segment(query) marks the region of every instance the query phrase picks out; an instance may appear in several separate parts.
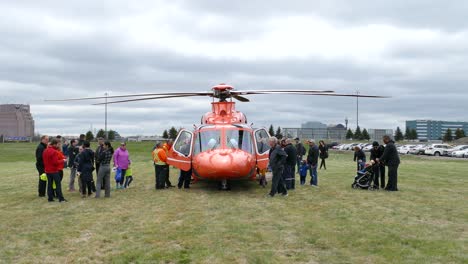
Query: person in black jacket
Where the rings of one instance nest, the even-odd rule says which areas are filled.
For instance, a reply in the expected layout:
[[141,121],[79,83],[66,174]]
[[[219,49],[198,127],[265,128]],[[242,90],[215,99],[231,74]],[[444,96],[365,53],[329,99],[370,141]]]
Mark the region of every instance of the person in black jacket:
[[321,167],[323,166],[326,171],[326,164],[325,159],[329,158],[328,157],[328,147],[323,140],[320,140],[319,143],[319,156],[321,160],[320,166],[319,169],[323,168]]
[[46,148],[49,141],[49,137],[46,135],[41,136],[41,141],[37,147],[36,150],[35,154],[36,158],[36,168],[38,172],[39,177],[38,178],[39,182],[38,183],[38,196],[41,197],[45,197],[46,192],[47,182],[40,179],[40,175],[41,175],[46,172],[45,171],[43,159],[43,153]]
[[288,156],[287,157],[285,167],[283,173],[283,178],[285,181],[286,187],[288,190],[293,189],[295,189],[295,170],[297,154],[296,148],[292,145],[291,140],[290,138],[284,140],[284,150]]
[[273,197],[277,192],[282,193],[283,196],[287,196],[288,194],[287,190],[283,181],[282,176],[287,157],[286,153],[281,147],[278,143],[278,139],[275,137],[269,137],[269,144],[271,147],[269,153],[269,165],[272,171],[272,175],[271,190],[269,194],[268,192],[269,197]]
[[[310,185],[317,187],[318,185],[318,178],[317,169],[319,153],[319,150],[313,139],[308,140],[309,146],[309,150],[307,158],[307,164],[309,165],[311,178]],[[305,184],[305,182],[301,182],[301,186]]]
[[359,146],[355,146],[354,149],[354,161],[357,162],[357,171],[364,169],[366,161],[366,156],[364,152]]
[[95,158],[94,157],[94,152],[90,149],[90,145],[89,141],[84,141],[82,146],[84,150],[79,154],[80,158],[79,159],[77,168],[77,172],[80,176],[81,181],[82,185],[82,198],[86,197],[86,189],[88,189],[88,196],[92,195],[93,179],[93,174],[94,166],[93,166]]
[[384,190],[391,191],[398,191],[397,184],[398,173],[398,169],[400,162],[399,155],[392,139],[387,135],[383,137],[383,141],[386,145],[383,155],[376,161],[383,161],[388,168],[388,183]]
[[306,149],[305,148],[298,137],[296,137],[295,140],[296,144],[295,145],[297,156],[297,170],[299,173],[299,171],[303,157],[306,153]]
[[377,162],[377,159],[381,157],[384,153],[384,149],[383,145],[378,145],[380,144],[376,141],[375,140],[372,144],[373,147],[370,151],[370,160],[375,162],[374,170],[374,189],[379,189],[379,175],[380,177],[380,187],[383,189],[385,186],[385,165],[381,162]]
[[77,145],[77,141],[73,138],[70,142],[68,149],[69,156],[68,159],[68,166],[70,169],[70,178],[68,191],[73,192],[75,191],[75,184],[74,186],[76,175],[76,169],[75,160],[79,152],[79,148],[75,145]]

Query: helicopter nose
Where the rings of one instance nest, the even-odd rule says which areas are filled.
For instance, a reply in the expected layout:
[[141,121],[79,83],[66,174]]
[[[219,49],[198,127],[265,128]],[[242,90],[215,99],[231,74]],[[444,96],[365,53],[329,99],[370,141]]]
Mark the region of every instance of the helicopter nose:
[[195,175],[200,178],[213,180],[236,179],[246,178],[252,175],[256,167],[255,157],[251,154],[237,149],[218,149],[200,153],[193,158],[192,167]]

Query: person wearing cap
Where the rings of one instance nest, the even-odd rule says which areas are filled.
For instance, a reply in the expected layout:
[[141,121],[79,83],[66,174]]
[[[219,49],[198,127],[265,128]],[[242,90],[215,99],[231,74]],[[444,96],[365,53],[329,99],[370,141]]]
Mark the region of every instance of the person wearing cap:
[[383,141],[386,145],[383,153],[381,157],[376,160],[381,161],[388,167],[388,182],[384,190],[391,191],[398,191],[397,182],[398,173],[398,169],[400,162],[399,154],[394,144],[394,141],[387,135],[383,136]]
[[385,167],[383,163],[379,162],[377,162],[377,159],[383,155],[384,151],[384,147],[381,145],[376,141],[375,140],[372,144],[373,147],[370,151],[370,160],[375,162],[375,163],[379,165],[374,166],[374,189],[379,189],[379,175],[380,177],[380,187],[383,189],[385,186]]
[[298,169],[297,168],[298,173],[299,171],[303,157],[306,153],[306,150],[302,143],[300,141],[299,137],[296,137],[295,139],[296,145],[295,143],[296,153],[296,161]]
[[[318,147],[313,139],[308,140],[309,146],[309,150],[307,158],[307,164],[309,165],[311,178],[310,185],[314,186],[318,186],[318,180],[317,167],[318,163],[319,151]],[[301,182],[301,186],[305,184],[305,182]]]

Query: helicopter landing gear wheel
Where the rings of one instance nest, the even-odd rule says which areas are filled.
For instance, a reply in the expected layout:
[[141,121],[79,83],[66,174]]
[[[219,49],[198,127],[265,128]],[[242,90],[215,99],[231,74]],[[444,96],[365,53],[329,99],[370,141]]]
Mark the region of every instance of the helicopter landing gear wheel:
[[219,184],[219,190],[224,190],[226,191],[231,190],[230,183],[225,179],[223,179]]

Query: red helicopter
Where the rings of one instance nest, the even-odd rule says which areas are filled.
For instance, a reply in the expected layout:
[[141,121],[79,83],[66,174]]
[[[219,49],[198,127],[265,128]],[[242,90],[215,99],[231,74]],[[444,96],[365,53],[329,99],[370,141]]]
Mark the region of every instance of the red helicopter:
[[[244,95],[265,94],[286,94],[309,95],[342,96],[378,98],[383,98],[383,96],[378,96],[355,94],[338,94],[328,90],[263,90],[235,91],[231,85],[220,84],[213,87],[211,92],[184,92],[154,93],[81,98],[74,99],[46,100],[47,101],[64,101],[98,99],[106,99],[106,103],[97,103],[93,105],[108,104],[158,99],[199,96],[208,96],[213,98],[212,110],[201,117],[201,124],[192,131],[184,129],[180,130],[168,155],[168,164],[186,171],[192,169],[192,176],[197,179],[220,181],[220,189],[229,189],[229,180],[249,179],[256,180],[257,168],[262,169],[267,168],[269,160],[269,151],[270,147],[268,143],[269,133],[265,128],[254,128],[247,123],[247,118],[242,112],[235,110],[235,102],[231,101],[233,97],[242,102],[250,102]],[[107,102],[107,98],[124,98],[126,97],[135,97],[130,99]]]

